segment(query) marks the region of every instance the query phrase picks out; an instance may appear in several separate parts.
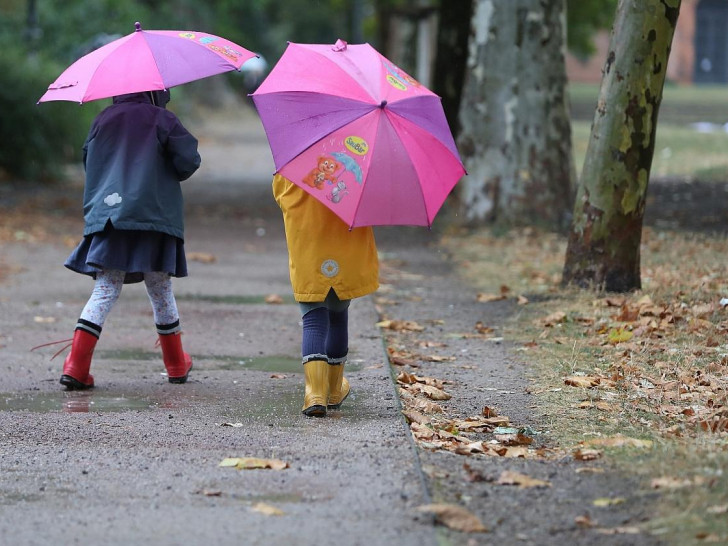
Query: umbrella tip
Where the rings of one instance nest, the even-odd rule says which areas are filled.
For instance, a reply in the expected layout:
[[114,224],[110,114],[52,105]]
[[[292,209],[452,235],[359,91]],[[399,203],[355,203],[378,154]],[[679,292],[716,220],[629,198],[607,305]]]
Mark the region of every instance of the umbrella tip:
[[387,100],[382,100],[379,106],[382,110],[387,104]]
[[347,42],[343,40],[339,39],[337,39],[336,43],[332,46],[332,50],[337,52],[344,51],[347,49]]
[[138,32],[142,30],[141,23],[139,22],[135,22],[135,31]]

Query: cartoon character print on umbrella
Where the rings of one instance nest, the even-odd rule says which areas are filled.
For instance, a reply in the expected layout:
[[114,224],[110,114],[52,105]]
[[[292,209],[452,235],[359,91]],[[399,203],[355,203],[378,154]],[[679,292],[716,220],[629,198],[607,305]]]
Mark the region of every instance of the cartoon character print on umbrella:
[[302,181],[309,186],[321,190],[325,182],[332,184],[338,183],[336,172],[342,165],[329,155],[318,156],[317,165],[303,179]]
[[[363,174],[362,169],[356,159],[346,152],[341,151],[319,156],[317,160],[317,164],[301,181],[309,186],[320,190],[324,189],[324,185],[333,186],[326,194],[326,198],[333,203],[339,203],[348,192],[347,183],[340,177],[349,172],[360,187],[363,182]],[[368,151],[368,146],[365,140],[357,136],[348,136],[343,142],[346,148],[357,155],[364,156]],[[343,171],[339,171],[343,166]]]

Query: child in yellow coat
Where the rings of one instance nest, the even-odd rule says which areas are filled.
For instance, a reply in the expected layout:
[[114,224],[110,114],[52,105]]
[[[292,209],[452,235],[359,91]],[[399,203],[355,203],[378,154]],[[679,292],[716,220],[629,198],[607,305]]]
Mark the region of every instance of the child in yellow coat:
[[350,385],[342,373],[348,352],[348,311],[350,300],[374,292],[378,287],[378,258],[372,227],[362,227],[351,229],[336,215],[304,190],[278,174],[273,178],[273,194],[282,211],[288,248],[290,277],[295,299],[300,305],[303,325],[302,338],[302,360],[305,378],[305,391],[302,411],[305,416],[325,417],[327,409],[338,409],[350,391]]

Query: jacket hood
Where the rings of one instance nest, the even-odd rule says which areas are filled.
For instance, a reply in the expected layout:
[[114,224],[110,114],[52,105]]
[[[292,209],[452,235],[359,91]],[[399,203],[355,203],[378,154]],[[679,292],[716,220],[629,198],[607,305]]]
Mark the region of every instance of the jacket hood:
[[170,99],[170,90],[162,90],[160,91],[146,91],[126,94],[113,97],[113,104],[126,103],[131,102],[152,104],[161,108],[165,108]]

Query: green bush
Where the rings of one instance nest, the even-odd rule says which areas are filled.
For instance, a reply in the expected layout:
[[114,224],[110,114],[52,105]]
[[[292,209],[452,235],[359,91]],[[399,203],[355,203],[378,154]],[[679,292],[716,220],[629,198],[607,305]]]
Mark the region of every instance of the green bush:
[[63,178],[64,164],[80,160],[82,145],[93,117],[99,112],[99,105],[91,104],[80,105],[67,102],[36,103],[39,98],[62,71],[62,67],[20,51],[5,50],[0,58],[0,150],[0,170],[12,178],[50,180]]

